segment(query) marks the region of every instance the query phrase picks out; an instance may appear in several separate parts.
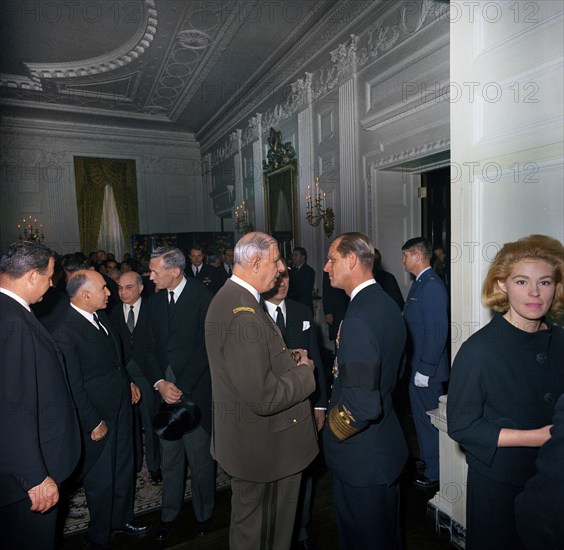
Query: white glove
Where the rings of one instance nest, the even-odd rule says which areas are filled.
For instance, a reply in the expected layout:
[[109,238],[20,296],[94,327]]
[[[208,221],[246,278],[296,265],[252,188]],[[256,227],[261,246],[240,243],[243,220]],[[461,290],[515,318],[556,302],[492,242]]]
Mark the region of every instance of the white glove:
[[417,387],[428,387],[429,380],[429,376],[422,375],[421,373],[417,372],[416,371],[414,378],[414,385]]

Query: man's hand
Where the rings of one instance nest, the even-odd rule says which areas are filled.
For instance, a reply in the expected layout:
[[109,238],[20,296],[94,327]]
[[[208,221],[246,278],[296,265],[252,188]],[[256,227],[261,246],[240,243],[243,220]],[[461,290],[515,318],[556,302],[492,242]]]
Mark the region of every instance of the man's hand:
[[294,350],[290,350],[293,357],[297,365],[304,365],[310,367],[313,371],[314,367],[314,363],[313,360],[308,358],[307,350],[303,349],[296,349]]
[[174,383],[167,381],[163,380],[158,383],[157,388],[161,396],[166,403],[171,404],[178,402],[182,398],[183,393]]
[[98,426],[91,432],[91,439],[94,441],[99,441],[103,439],[107,435],[108,431],[107,424],[106,426],[105,421],[102,420]]
[[59,499],[59,491],[56,482],[51,477],[47,476],[41,484],[34,487],[28,491],[28,494],[32,504],[30,510],[35,512],[45,513],[55,505],[56,505]]
[[317,431],[321,431],[324,426],[325,421],[326,417],[326,410],[322,409],[314,409],[314,416],[315,422],[317,429]]
[[131,392],[131,402],[133,405],[139,402],[141,398],[141,392],[139,388],[135,383],[131,382],[130,384]]

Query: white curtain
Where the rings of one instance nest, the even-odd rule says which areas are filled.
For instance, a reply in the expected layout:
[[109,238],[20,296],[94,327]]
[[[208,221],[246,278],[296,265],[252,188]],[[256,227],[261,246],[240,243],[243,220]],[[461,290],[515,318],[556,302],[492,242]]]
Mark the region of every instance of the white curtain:
[[108,182],[105,186],[102,217],[99,236],[97,244],[98,248],[114,254],[117,261],[120,262],[123,258],[124,252],[128,251],[125,245],[124,236],[119,219],[112,187]]

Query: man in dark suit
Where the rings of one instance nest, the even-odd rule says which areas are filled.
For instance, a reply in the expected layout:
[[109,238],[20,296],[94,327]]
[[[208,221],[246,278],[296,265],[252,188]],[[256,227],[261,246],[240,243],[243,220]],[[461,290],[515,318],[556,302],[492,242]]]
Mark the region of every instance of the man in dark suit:
[[165,402],[170,404],[178,402],[184,395],[197,405],[201,412],[201,423],[196,429],[186,434],[180,440],[168,441],[161,438],[161,466],[163,478],[163,503],[160,523],[156,535],[157,540],[162,541],[167,537],[183,506],[185,483],[185,456],[187,456],[191,470],[192,504],[197,524],[197,536],[205,536],[212,527],[212,518],[215,500],[215,465],[210,453],[211,415],[211,385],[204,331],[205,318],[212,295],[200,281],[184,276],[186,261],[183,253],[177,248],[158,248],[152,252],[150,263],[151,279],[159,291],[150,300],[149,304],[160,369],[160,377],[152,383]]
[[541,447],[535,464],[536,472],[534,476],[528,480],[523,491],[515,499],[516,526],[522,543],[527,550],[539,550],[555,548],[559,548],[564,540],[564,523],[558,511],[564,510],[564,441],[564,394],[562,394],[556,403],[551,430],[551,438]]
[[145,534],[149,528],[133,521],[134,490],[135,484],[133,458],[131,405],[140,399],[139,389],[130,383],[122,366],[120,341],[105,311],[110,293],[101,274],[92,270],[80,270],[73,273],[67,281],[67,292],[71,301],[65,317],[53,331],[53,337],[63,351],[72,395],[77,408],[83,443],[83,456],[79,474],[83,482],[90,518],[88,532],[92,548],[108,548],[112,532],[121,532],[136,536]]
[[[130,378],[140,389],[142,396],[139,405],[141,420],[144,431],[144,438],[146,462],[152,484],[159,484],[162,480],[162,475],[160,471],[160,445],[159,440],[153,428],[153,420],[159,409],[160,397],[153,387],[153,383],[160,378],[160,371],[156,354],[155,343],[150,322],[148,300],[141,298],[143,283],[141,275],[131,270],[121,275],[118,285],[119,295],[123,306],[114,308],[110,317],[119,334],[122,344],[126,369]],[[137,470],[141,467],[143,452],[142,448],[136,449],[135,456],[140,458]],[[139,436],[135,440],[137,445],[141,446],[141,440]]]
[[222,260],[219,269],[220,277],[222,286],[232,275],[233,263],[233,257],[234,251],[232,247],[226,247],[221,255]]
[[[267,312],[279,327],[289,349],[305,349],[314,363],[314,372],[316,380],[316,388],[310,397],[317,429],[319,431],[324,427],[327,405],[327,395],[326,380],[311,311],[305,306],[293,300],[286,299],[289,287],[289,277],[287,267],[280,275],[274,288],[268,292],[262,294]],[[297,521],[294,529],[296,542],[301,548],[306,549],[314,547],[307,530],[311,517],[313,477],[309,467],[303,473],[298,506]]]
[[322,302],[325,322],[328,326],[328,336],[331,341],[335,341],[340,324],[343,319],[350,300],[346,293],[342,289],[332,287],[330,281],[328,274],[324,271],[323,276],[323,287]]
[[206,341],[212,377],[214,408],[212,454],[231,477],[232,499],[229,541],[231,549],[289,548],[296,514],[297,495],[302,471],[309,465],[318,453],[315,429],[308,397],[316,389],[312,363],[304,349],[293,355],[288,348],[278,327],[260,305],[260,294],[273,288],[278,275],[284,270],[276,241],[265,233],[253,232],[243,236],[235,246],[233,275],[220,290],[210,306],[206,321]]
[[186,277],[192,277],[204,284],[214,295],[217,292],[224,282],[222,275],[218,268],[204,263],[204,255],[202,247],[196,245],[191,249],[189,257],[191,262],[191,266],[186,272]]
[[327,424],[323,432],[326,463],[333,472],[333,494],[336,512],[340,547],[349,549],[372,548],[398,549],[401,545],[399,494],[398,480],[406,461],[408,452],[402,430],[392,404],[392,394],[397,381],[405,344],[406,332],[401,313],[394,302],[372,278],[374,250],[368,238],[360,233],[345,233],[332,242],[324,270],[329,274],[331,285],[345,290],[351,299],[340,329],[337,355],[333,370],[334,379]]
[[382,269],[382,261],[380,252],[376,249],[374,249],[375,254],[375,258],[373,270],[373,274],[374,278],[398,305],[401,311],[403,311],[404,305],[404,299],[396,279],[393,274],[392,274]]
[[307,253],[304,247],[294,247],[292,254],[292,265],[289,270],[290,284],[289,298],[304,304],[313,312],[313,292],[315,284],[315,271],[307,263]]
[[409,387],[410,402],[420,453],[420,461],[414,482],[418,487],[427,488],[438,485],[439,477],[439,434],[426,413],[437,408],[439,398],[444,392],[444,383],[449,379],[449,363],[447,347],[449,323],[448,318],[448,294],[444,283],[432,269],[430,265],[432,253],[430,241],[422,236],[408,240],[402,247],[402,260],[405,270],[416,277],[410,289],[404,309],[404,318],[408,331],[407,355],[410,374]]
[[71,474],[80,457],[80,438],[76,415],[65,377],[62,356],[51,336],[30,311],[30,305],[39,301],[51,285],[54,263],[54,252],[38,243],[24,241],[12,244],[0,260],[0,408],[2,416],[0,429],[0,548],[39,548],[51,550],[55,547],[55,535],[60,484]]

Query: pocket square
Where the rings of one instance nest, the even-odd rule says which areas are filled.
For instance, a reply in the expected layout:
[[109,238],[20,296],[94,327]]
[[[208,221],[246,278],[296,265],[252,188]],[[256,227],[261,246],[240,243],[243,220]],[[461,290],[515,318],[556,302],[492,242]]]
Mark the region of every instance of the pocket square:
[[305,331],[309,329],[310,327],[310,322],[308,321],[303,321],[303,326],[302,331]]

